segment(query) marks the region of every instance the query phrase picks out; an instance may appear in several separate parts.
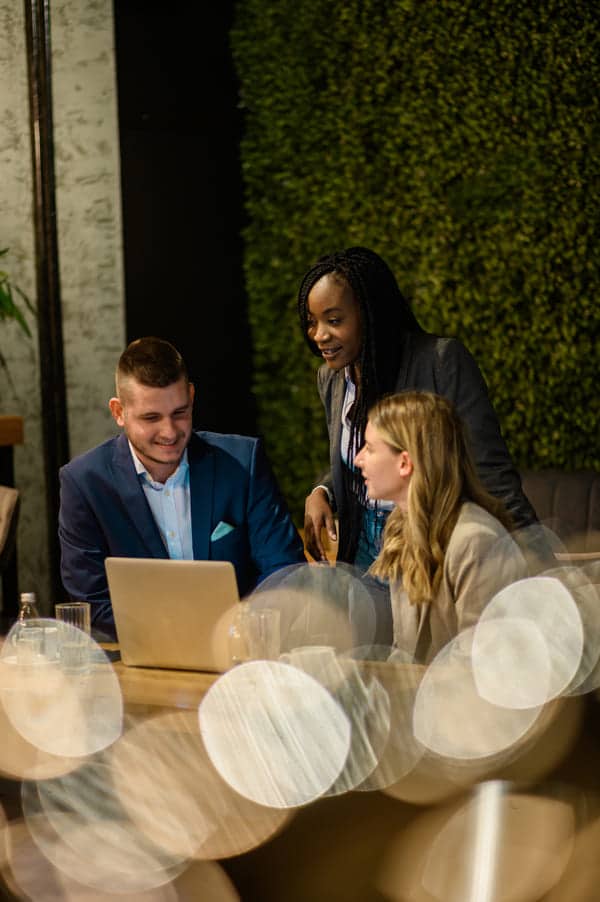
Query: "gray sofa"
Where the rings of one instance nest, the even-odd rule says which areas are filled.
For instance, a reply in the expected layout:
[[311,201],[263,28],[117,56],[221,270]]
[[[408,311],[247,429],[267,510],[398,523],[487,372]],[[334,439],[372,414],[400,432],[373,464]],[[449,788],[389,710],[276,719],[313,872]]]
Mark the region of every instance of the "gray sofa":
[[541,522],[554,532],[569,553],[591,557],[597,555],[600,559],[600,473],[591,471],[566,472],[554,469],[523,471],[521,475],[524,492],[532,503]]

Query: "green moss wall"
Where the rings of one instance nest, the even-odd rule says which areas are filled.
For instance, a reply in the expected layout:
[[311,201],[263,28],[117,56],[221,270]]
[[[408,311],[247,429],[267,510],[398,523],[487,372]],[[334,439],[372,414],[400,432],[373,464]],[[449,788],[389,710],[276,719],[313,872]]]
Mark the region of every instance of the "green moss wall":
[[600,468],[600,240],[600,34],[595,4],[587,2],[432,2],[421,0],[240,0],[231,39],[246,120],[242,159],[246,195],[245,266],[255,358],[255,386],[262,433],[282,487],[298,518],[307,489],[328,460],[324,418],[315,388],[315,364],[300,334],[294,305],[298,284],[308,265],[319,255],[354,243],[370,246],[387,259],[423,325],[432,331],[462,338],[480,363],[515,461],[522,467]]

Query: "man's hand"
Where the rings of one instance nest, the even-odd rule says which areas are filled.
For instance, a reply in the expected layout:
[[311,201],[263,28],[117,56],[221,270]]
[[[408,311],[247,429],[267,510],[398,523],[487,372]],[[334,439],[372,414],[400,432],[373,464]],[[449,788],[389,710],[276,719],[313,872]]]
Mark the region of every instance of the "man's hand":
[[321,539],[321,530],[325,528],[331,540],[336,542],[337,536],[333,513],[327,494],[323,488],[319,487],[310,493],[305,502],[304,535],[304,539],[306,550],[317,561],[327,561],[326,552]]

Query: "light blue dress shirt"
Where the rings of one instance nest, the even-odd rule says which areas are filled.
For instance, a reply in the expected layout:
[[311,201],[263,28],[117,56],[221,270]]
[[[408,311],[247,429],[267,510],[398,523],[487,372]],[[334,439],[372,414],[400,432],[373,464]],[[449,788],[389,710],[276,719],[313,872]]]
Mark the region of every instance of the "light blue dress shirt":
[[154,481],[137,456],[130,442],[129,445],[136,471],[170,559],[193,560],[193,546],[191,513],[189,468],[187,450],[185,450],[177,470],[163,483]]

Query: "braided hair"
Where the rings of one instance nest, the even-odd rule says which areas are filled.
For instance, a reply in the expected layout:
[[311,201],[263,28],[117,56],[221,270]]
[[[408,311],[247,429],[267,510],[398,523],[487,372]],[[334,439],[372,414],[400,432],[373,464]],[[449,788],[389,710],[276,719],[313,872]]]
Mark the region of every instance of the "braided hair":
[[[423,331],[401,291],[390,268],[378,254],[368,248],[357,246],[321,257],[306,273],[301,283],[298,298],[298,309],[303,335],[311,351],[321,358],[321,353],[308,334],[308,297],[313,286],[326,275],[330,274],[348,284],[359,306],[363,337],[360,355],[356,362],[359,373],[356,400],[351,412],[350,447],[354,452],[362,445],[369,410],[382,395],[394,389],[400,363],[401,337],[404,333]],[[349,557],[354,555],[362,523],[359,508],[366,505],[366,492],[360,472],[344,467],[344,482],[350,509]]]

